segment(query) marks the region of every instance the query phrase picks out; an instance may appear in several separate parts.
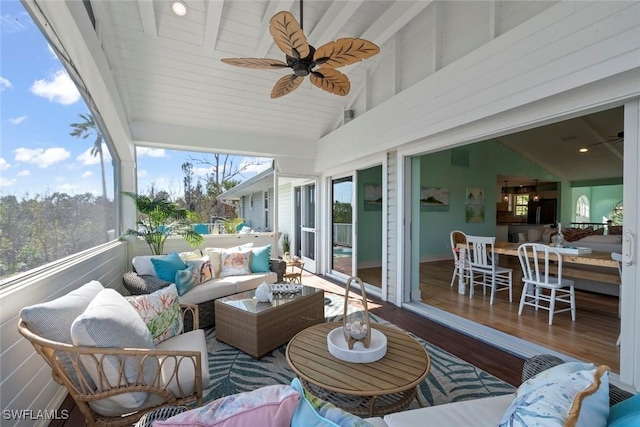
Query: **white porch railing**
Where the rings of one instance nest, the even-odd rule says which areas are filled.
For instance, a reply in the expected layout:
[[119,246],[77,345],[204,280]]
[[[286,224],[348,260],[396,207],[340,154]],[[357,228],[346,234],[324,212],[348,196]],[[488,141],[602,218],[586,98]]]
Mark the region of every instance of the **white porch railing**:
[[352,247],[352,224],[346,223],[333,223],[333,244],[338,245]]

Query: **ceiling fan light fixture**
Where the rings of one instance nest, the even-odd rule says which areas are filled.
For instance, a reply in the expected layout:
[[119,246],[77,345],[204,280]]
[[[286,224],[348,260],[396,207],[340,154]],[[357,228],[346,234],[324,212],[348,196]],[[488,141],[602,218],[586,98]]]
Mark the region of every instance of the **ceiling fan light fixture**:
[[580,153],[585,153],[589,151],[589,149],[585,147],[581,148],[579,150]]
[[174,14],[181,17],[184,16],[188,13],[188,6],[183,1],[179,0],[175,0],[171,2],[171,9]]

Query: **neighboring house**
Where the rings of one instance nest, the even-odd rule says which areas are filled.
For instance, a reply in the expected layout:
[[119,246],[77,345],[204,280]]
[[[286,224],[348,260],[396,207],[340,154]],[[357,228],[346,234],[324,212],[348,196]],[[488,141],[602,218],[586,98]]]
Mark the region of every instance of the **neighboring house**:
[[[524,130],[545,130],[554,124],[581,117],[584,125],[593,113],[623,109],[624,161],[624,183],[637,183],[640,159],[640,1],[525,1],[519,2],[465,1],[314,2],[317,9],[305,28],[323,28],[320,42],[347,35],[368,37],[381,46],[380,55],[343,69],[351,81],[351,93],[343,98],[328,94],[306,82],[294,92],[276,100],[268,98],[273,84],[287,72],[229,68],[218,59],[232,56],[285,58],[264,29],[266,2],[206,2],[182,19],[171,15],[168,2],[37,2],[24,0],[24,4],[55,46],[70,59],[66,67],[94,103],[92,113],[107,130],[119,190],[136,191],[135,146],[222,152],[275,158],[275,182],[254,194],[254,209],[261,205],[267,188],[278,188],[277,195],[266,198],[284,202],[273,212],[278,219],[271,223],[266,209],[251,222],[288,224],[302,255],[314,261],[313,270],[345,281],[358,267],[358,246],[373,245],[357,239],[374,232],[380,253],[366,262],[381,265],[380,297],[394,304],[431,316],[433,308],[421,303],[416,275],[420,258],[440,258],[450,254],[448,232],[463,225],[469,233],[490,235],[496,232],[496,200],[501,196],[495,176],[521,174],[530,178],[558,180],[560,193],[568,196],[581,179],[569,175],[581,162],[573,158],[563,167],[552,167],[554,161],[571,156],[561,133],[536,155],[519,153],[502,142]],[[52,298],[78,285],[76,277],[98,278],[117,289],[130,260],[125,243],[113,242],[79,261],[16,279],[10,295],[2,295],[3,383],[24,407],[51,409],[58,388],[29,344],[17,338],[16,319],[20,307]],[[636,255],[622,273],[620,380],[640,390],[640,286],[640,267]],[[350,206],[354,263],[346,264],[333,252],[333,207]],[[624,228],[629,235],[627,255],[638,254],[640,186],[624,185]],[[448,211],[420,210],[420,191],[423,186],[450,190]],[[575,199],[561,196],[559,215],[564,224],[575,216]],[[135,211],[128,200],[122,200],[120,224],[127,229],[135,224]],[[465,201],[483,199],[485,209],[470,222],[465,219]],[[584,136],[594,143],[615,132],[591,126]],[[547,134],[526,145],[538,149],[552,137]],[[466,331],[484,339],[473,322],[465,323]],[[358,178],[375,167],[377,177],[365,181]],[[347,124],[345,110],[356,116]],[[374,196],[365,194],[366,183]]]
[[237,207],[237,218],[243,218],[248,227],[255,231],[274,231],[274,175],[273,168],[270,168],[244,181],[223,193],[216,198],[224,203],[232,203]]

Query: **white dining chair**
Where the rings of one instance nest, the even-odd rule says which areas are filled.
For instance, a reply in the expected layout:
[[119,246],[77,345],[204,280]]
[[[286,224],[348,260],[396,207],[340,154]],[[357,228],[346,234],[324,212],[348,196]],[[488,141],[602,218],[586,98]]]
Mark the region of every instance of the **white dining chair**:
[[466,284],[470,279],[470,267],[466,257],[460,255],[464,253],[464,249],[458,248],[458,244],[466,244],[466,235],[463,231],[455,230],[450,233],[450,243],[454,258],[454,269],[451,280],[450,287],[453,287],[461,278]]
[[508,290],[509,294],[509,301],[512,302],[512,269],[497,265],[497,259],[494,254],[495,237],[475,236],[467,235],[467,257],[470,268],[470,288],[469,297],[473,298],[475,284],[483,286],[483,294],[486,294],[486,288],[491,288],[490,305],[493,305],[496,291]]
[[[571,311],[572,321],[575,321],[576,311],[574,281],[562,278],[562,256],[555,248],[545,245],[533,243],[529,243],[518,246],[518,255],[522,270],[524,283],[518,312],[520,316],[525,305],[533,306],[536,310],[543,309],[550,311],[548,324],[552,326],[554,314],[566,311]],[[567,304],[567,308],[556,309],[556,303]],[[555,262],[556,266],[551,265]]]

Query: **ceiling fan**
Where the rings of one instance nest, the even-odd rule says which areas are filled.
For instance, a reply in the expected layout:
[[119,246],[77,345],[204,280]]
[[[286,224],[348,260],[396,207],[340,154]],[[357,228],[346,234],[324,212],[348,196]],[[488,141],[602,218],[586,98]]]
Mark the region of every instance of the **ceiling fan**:
[[586,146],[579,149],[579,153],[584,153],[588,152],[590,148],[599,145],[603,144],[608,143],[618,144],[623,147],[624,139],[624,131],[619,131],[616,136],[610,139],[602,141],[597,142]]
[[[245,68],[268,69],[291,68],[294,73],[283,77],[277,81],[271,92],[271,98],[277,98],[285,95],[297,89],[303,81],[305,76],[309,75],[312,84],[326,91],[337,95],[344,96],[350,92],[350,81],[346,75],[334,69],[358,62],[371,57],[379,53],[379,47],[370,41],[358,38],[342,38],[325,44],[316,49],[308,43],[301,24],[296,21],[292,14],[286,11],[282,11],[275,14],[270,21],[269,30],[276,44],[286,54],[286,62],[267,58],[227,58],[221,59],[224,63]],[[302,9],[302,1],[300,1],[300,19],[303,20]]]

